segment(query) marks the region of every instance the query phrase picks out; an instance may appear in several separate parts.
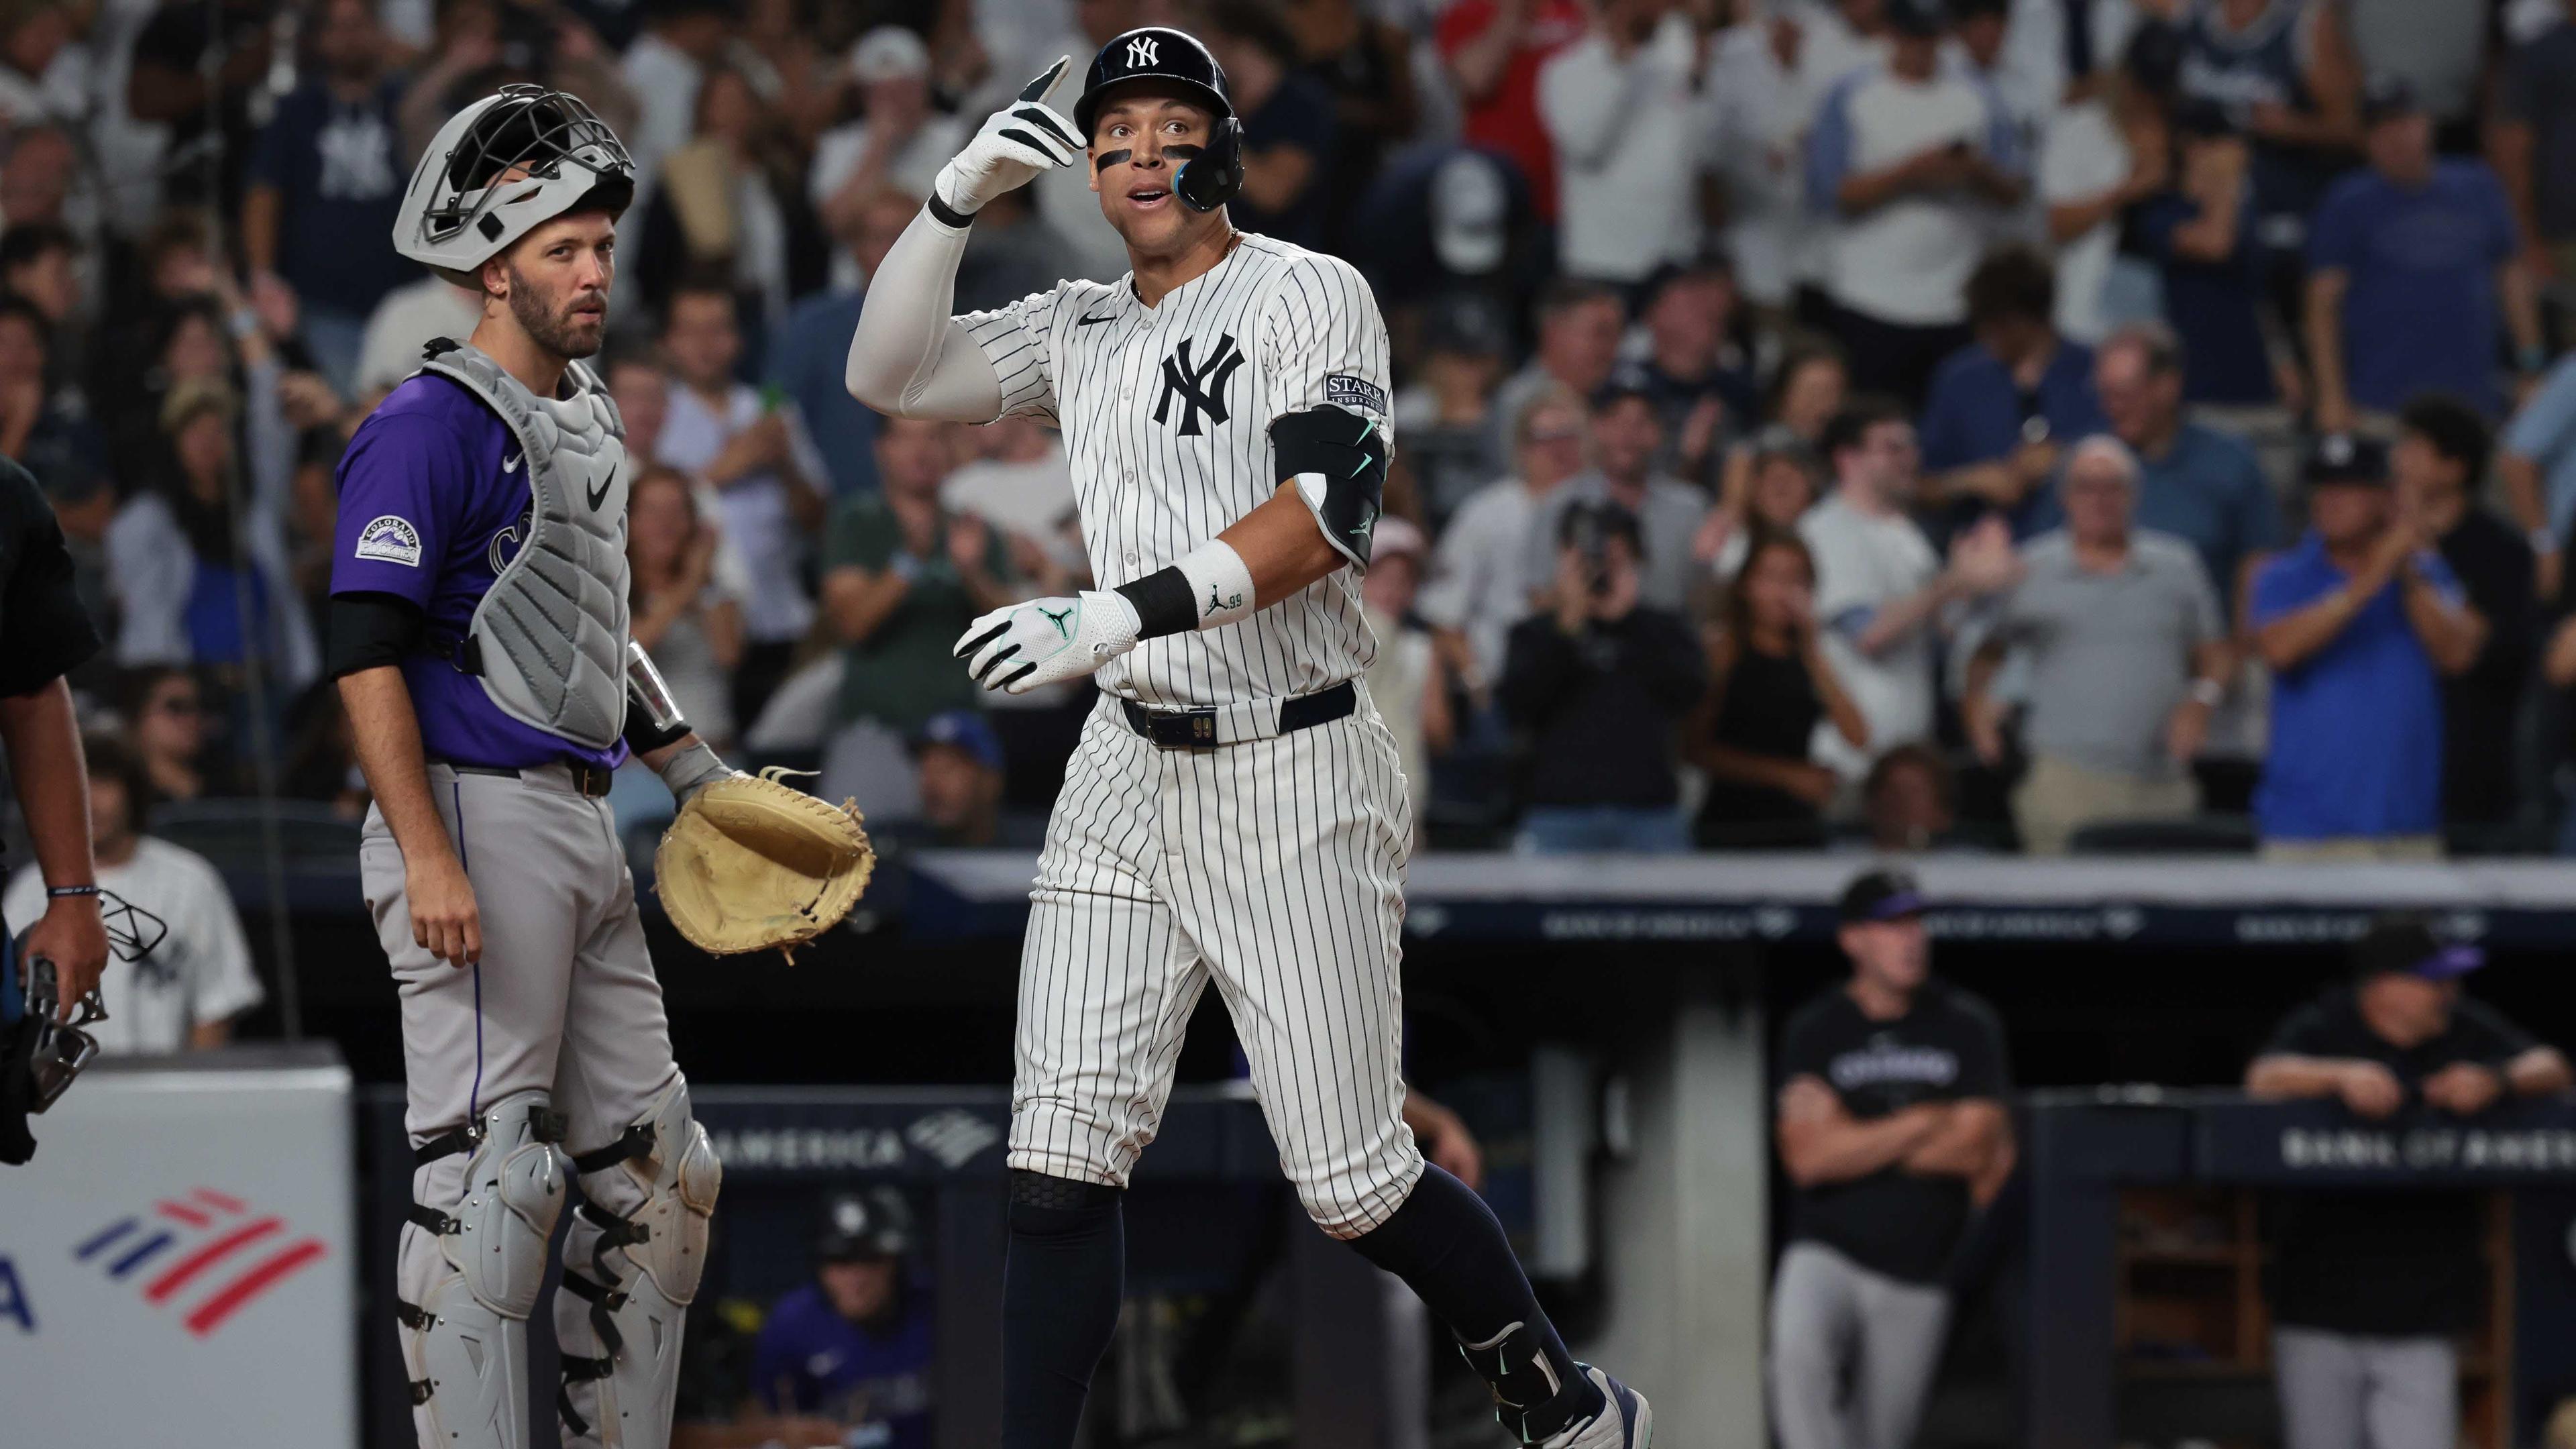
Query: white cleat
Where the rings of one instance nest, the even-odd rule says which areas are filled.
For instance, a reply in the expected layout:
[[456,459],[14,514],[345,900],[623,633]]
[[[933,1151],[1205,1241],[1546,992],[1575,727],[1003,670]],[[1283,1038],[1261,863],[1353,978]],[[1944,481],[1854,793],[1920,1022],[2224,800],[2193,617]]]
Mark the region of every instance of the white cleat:
[[1649,1449],[1652,1429],[1651,1409],[1646,1399],[1597,1368],[1577,1363],[1577,1370],[1603,1392],[1602,1410],[1542,1441],[1537,1449]]

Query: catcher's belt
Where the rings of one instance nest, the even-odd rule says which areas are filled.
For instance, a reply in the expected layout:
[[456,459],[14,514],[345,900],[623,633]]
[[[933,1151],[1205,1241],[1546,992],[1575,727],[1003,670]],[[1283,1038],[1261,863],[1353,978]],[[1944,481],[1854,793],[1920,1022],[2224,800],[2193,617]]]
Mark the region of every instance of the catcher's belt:
[[737,954],[776,947],[793,962],[792,950],[840,922],[856,904],[871,877],[875,856],[853,802],[832,805],[779,780],[786,771],[773,767],[756,776],[738,775],[710,783],[687,802],[665,833],[655,853],[656,891],[672,922],[689,942],[712,954]]

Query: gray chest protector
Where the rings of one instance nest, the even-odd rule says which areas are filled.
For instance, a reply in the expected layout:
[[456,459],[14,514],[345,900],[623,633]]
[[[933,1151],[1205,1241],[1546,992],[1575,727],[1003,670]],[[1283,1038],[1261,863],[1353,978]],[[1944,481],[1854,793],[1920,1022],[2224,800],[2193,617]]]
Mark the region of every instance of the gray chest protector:
[[532,501],[518,545],[473,613],[455,662],[479,678],[488,697],[507,715],[588,749],[606,749],[622,735],[626,702],[624,650],[629,636],[629,576],[625,551],[627,490],[622,421],[598,379],[578,361],[567,366],[565,399],[539,398],[472,345],[451,343],[434,351],[423,369],[454,380],[494,410],[509,426],[525,469]]

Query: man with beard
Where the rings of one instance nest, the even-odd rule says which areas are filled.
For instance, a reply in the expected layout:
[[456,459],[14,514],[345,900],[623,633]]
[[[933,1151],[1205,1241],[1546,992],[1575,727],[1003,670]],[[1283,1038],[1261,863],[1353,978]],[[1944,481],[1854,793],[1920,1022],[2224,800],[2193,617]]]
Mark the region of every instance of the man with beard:
[[630,751],[654,766],[681,800],[730,773],[669,706],[657,675],[629,639],[624,428],[586,359],[599,350],[614,271],[616,219],[633,197],[632,165],[620,141],[575,97],[517,84],[468,106],[441,129],[412,178],[393,231],[397,250],[483,299],[469,341],[433,340],[421,370],[394,390],[353,436],[340,469],[329,657],[373,797],[361,848],[363,886],[401,998],[415,1199],[399,1246],[397,1311],[421,1441],[462,1449],[519,1449],[529,1442],[527,1332],[569,1175],[579,1175],[584,1202],[566,1238],[557,1316],[565,1382],[557,1400],[568,1445],[661,1449],[669,1442],[683,1314],[696,1292],[720,1172],[678,1069],[606,792]]

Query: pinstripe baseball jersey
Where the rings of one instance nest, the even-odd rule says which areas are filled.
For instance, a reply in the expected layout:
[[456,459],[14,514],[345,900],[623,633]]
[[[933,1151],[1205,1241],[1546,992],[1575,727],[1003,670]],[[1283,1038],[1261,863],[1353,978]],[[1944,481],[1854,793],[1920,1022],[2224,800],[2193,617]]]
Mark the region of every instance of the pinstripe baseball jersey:
[[[1125,277],[1114,283],[1070,281],[1002,308],[957,319],[993,364],[1004,392],[1002,412],[1054,421],[1066,437],[1086,546],[1098,588],[1112,588],[1163,568],[1270,499],[1282,482],[1268,428],[1283,415],[1331,403],[1388,429],[1389,349],[1385,326],[1368,285],[1348,263],[1266,237],[1238,232],[1236,245],[1217,265],[1146,307]],[[1314,693],[1360,675],[1374,659],[1376,646],[1363,614],[1355,570],[1344,567],[1248,619],[1221,628],[1149,639],[1096,673],[1102,689],[1157,707],[1223,705]]]

